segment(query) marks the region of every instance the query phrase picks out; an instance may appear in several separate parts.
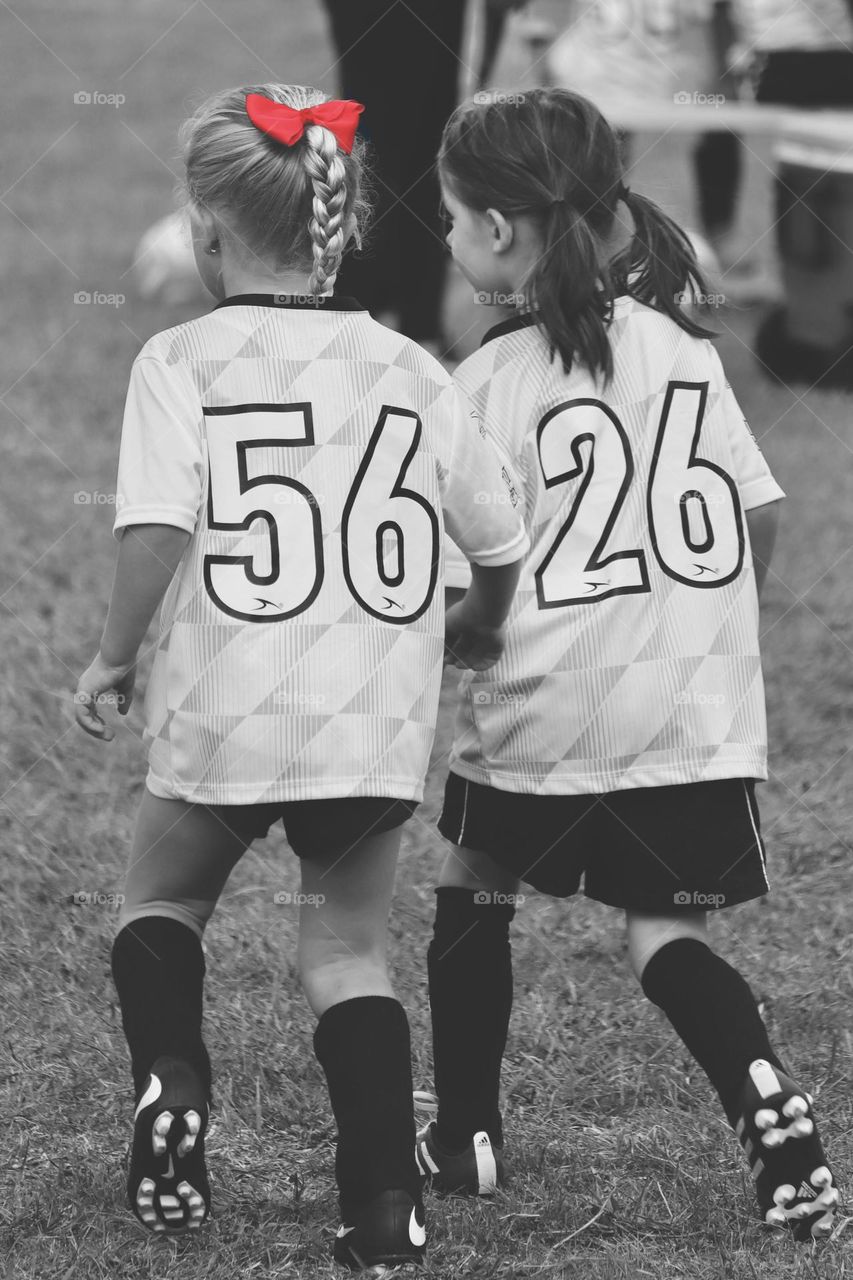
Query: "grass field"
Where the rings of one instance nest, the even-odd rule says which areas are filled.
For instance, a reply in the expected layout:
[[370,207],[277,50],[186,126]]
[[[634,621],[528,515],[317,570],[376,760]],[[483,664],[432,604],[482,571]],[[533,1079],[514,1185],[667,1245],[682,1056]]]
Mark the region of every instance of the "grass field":
[[[331,1118],[294,969],[296,909],[274,904],[274,892],[297,887],[298,867],[280,838],[269,839],[239,866],[208,934],[208,1032],[219,1104],[210,1138],[216,1217],[198,1238],[170,1244],[141,1236],[123,1205],[123,1168],[130,1102],[125,1051],[108,970],[114,911],[108,903],[75,904],[72,895],[117,893],[144,774],[138,706],[107,748],[72,727],[70,690],[98,639],[111,576],[112,494],[122,400],[132,358],[148,335],[180,318],[135,300],[125,273],[138,235],[168,206],[176,174],[174,132],[190,101],[214,86],[272,78],[335,85],[320,7],[291,0],[196,0],[178,7],[156,0],[116,8],[103,0],[15,0],[0,7],[0,96],[5,124],[0,145],[0,242],[3,270],[0,509],[2,636],[2,989],[0,1255],[6,1279],[331,1277],[329,1254],[335,1211]],[[728,1279],[843,1276],[853,1273],[849,1232],[817,1251],[764,1237],[756,1223],[745,1168],[704,1078],[629,977],[619,917],[584,900],[562,905],[530,894],[515,925],[516,1004],[505,1070],[506,1121],[515,1177],[496,1203],[432,1202],[430,1276]],[[772,776],[760,794],[774,890],[768,901],[722,914],[714,927],[721,949],[751,978],[781,1052],[817,1096],[832,1161],[843,1178],[851,1157],[853,1017],[851,818],[853,429],[850,400],[827,394],[798,395],[764,381],[747,348],[755,313],[719,313],[722,351],[733,385],[789,498],[763,610]],[[446,713],[426,802],[406,833],[393,924],[393,968],[412,1023],[418,1085],[431,1084],[424,964],[441,843],[433,828],[447,747]],[[634,182],[683,216],[690,213],[685,143],[644,138]],[[766,146],[751,155],[742,234],[746,248],[770,218]],[[127,295],[121,306],[74,303],[77,291]],[[74,103],[80,93],[125,95],[121,106]]]

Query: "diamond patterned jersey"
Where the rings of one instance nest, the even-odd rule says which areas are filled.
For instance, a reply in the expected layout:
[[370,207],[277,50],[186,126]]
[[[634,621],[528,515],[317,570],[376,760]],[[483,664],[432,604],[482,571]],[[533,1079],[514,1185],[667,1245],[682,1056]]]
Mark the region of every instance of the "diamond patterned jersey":
[[[606,387],[577,363],[567,377],[538,328],[518,319],[497,327],[454,374],[519,485],[531,545],[509,620],[507,648],[495,668],[463,677],[450,769],[463,777],[505,790],[546,794],[593,793],[732,777],[766,777],[766,726],[758,634],[758,604],[744,511],[783,497],[746,423],[710,341],[693,338],[668,318],[627,298],[620,298],[610,331],[615,375]],[[465,564],[449,549],[449,582],[465,586]]]
[[484,565],[508,564],[525,554],[527,535],[511,501],[482,503],[475,495],[510,485],[475,416],[440,365],[411,341],[381,326],[349,299],[329,300],[319,307],[253,295],[151,338],[135,361],[127,399],[119,467],[116,532],[143,523],[175,525],[191,534],[189,545],[162,603],[159,634],[145,704],[150,788],[158,795],[217,805],[364,795],[420,799],[434,732],[443,657],[443,545],[446,526],[470,558]]

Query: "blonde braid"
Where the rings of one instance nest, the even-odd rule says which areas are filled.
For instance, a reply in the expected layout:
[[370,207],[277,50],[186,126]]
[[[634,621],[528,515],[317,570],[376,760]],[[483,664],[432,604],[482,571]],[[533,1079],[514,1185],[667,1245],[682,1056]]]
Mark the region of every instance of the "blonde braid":
[[313,215],[309,223],[314,265],[309,281],[309,294],[318,295],[331,288],[339,268],[344,248],[344,214],[347,194],[346,187],[346,171],[335,136],[328,130],[311,124],[305,131],[307,145],[304,155],[305,166],[312,181],[314,195],[312,204]]

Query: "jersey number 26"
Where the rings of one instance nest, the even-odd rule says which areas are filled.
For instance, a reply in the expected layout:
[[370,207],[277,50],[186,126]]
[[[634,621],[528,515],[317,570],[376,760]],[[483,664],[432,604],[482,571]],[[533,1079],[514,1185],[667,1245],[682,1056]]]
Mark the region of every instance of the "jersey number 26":
[[[543,418],[536,432],[539,458],[546,489],[581,478],[571,508],[535,574],[539,608],[554,608],[651,590],[645,552],[641,549],[607,550],[614,528],[632,487],[635,468],[627,433],[616,415],[603,401],[579,398],[556,407]],[[697,454],[707,395],[707,385],[671,382],[667,388],[645,487],[645,514],[655,556],[662,571],[673,580],[698,588],[717,588],[733,580],[742,570],[745,544],[741,507],[735,483],[723,469]],[[632,501],[643,500],[635,490]]]

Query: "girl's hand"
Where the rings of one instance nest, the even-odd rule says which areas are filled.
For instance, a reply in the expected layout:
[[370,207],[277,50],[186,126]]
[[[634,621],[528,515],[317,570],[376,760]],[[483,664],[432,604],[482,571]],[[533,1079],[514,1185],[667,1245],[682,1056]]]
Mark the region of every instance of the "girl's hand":
[[99,652],[95,659],[80,678],[75,695],[75,719],[79,726],[90,735],[105,741],[112,741],[116,732],[99,716],[97,708],[108,693],[115,692],[117,710],[121,716],[127,715],[133,700],[136,669],[135,663],[118,667],[107,664]]
[[460,669],[484,670],[493,666],[502,655],[506,640],[506,626],[488,625],[480,621],[465,599],[447,609],[445,620],[445,663]]

